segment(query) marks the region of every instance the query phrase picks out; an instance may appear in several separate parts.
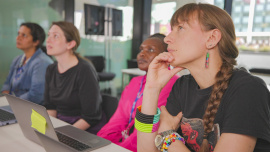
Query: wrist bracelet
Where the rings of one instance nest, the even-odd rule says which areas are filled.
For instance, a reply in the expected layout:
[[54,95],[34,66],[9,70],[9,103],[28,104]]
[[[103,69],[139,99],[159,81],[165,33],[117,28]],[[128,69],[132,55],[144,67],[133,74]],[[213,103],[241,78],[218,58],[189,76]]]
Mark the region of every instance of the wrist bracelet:
[[139,131],[143,132],[150,133],[157,131],[159,126],[160,113],[161,113],[159,108],[157,108],[157,114],[155,115],[149,115],[141,113],[141,107],[140,105],[137,109],[135,119],[135,128]]
[[185,143],[185,142],[184,138],[177,133],[178,132],[173,132],[172,134],[168,135],[164,138],[164,142],[161,148],[161,151],[164,152],[168,152],[168,148],[171,144],[177,140],[179,140],[183,142],[184,145]]

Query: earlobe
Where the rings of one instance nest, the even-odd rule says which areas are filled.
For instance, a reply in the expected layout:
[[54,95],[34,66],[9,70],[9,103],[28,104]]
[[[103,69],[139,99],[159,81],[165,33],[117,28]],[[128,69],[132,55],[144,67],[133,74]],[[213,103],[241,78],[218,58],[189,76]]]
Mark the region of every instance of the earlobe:
[[38,40],[37,40],[34,42],[34,46],[37,47],[39,45],[40,41]]

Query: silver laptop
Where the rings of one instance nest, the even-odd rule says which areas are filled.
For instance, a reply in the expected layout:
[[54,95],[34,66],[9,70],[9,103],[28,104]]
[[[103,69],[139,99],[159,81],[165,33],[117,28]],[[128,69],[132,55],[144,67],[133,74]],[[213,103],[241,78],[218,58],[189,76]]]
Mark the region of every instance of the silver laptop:
[[[3,126],[16,123],[17,122],[15,117],[10,107],[11,106],[1,106],[0,109],[0,126]],[[5,95],[1,93],[0,96],[0,98],[6,98],[3,96]]]
[[78,150],[79,151],[91,151],[98,148],[105,146],[111,143],[111,142],[107,140],[90,133],[87,132],[76,128],[70,125],[54,128],[51,121],[49,116],[45,107],[34,103],[29,101],[24,100],[11,95],[5,94],[6,98],[14,113],[22,131],[25,137],[34,142],[42,146],[42,144],[39,139],[34,130],[36,130],[30,126],[32,126],[31,118],[32,112],[33,110],[45,118],[46,122],[46,128],[45,135],[57,141],[59,141]]
[[14,114],[13,113],[10,107],[11,106],[3,106],[1,107],[0,108],[0,126],[3,126],[11,124],[17,123],[17,121]]
[[64,145],[63,143],[53,139],[43,134],[36,130],[34,130],[36,134],[41,142],[43,146],[46,151],[47,152],[79,152],[78,150],[74,149],[69,146],[68,147],[65,143]]

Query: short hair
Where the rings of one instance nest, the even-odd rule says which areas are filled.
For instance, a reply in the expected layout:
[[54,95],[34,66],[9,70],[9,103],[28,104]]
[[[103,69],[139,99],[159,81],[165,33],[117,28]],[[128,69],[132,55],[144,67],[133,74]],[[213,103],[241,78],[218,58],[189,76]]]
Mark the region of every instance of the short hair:
[[155,33],[155,34],[149,36],[148,38],[156,38],[160,40],[161,42],[162,40],[162,44],[164,47],[164,51],[163,49],[164,52],[168,50],[167,49],[168,44],[165,43],[164,38],[167,37],[163,34],[159,33]]
[[27,22],[23,23],[19,26],[22,27],[20,26],[25,26],[30,29],[32,37],[33,37],[33,42],[36,42],[38,39],[39,43],[36,47],[36,49],[41,48],[42,48],[46,36],[45,35],[44,29],[39,25],[35,23]]

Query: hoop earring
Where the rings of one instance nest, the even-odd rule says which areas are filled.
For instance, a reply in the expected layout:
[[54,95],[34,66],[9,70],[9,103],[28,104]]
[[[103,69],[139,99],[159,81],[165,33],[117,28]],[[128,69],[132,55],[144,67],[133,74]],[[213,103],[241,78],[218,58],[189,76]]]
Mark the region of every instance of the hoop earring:
[[208,51],[206,55],[205,68],[207,68],[209,67],[209,53]]

